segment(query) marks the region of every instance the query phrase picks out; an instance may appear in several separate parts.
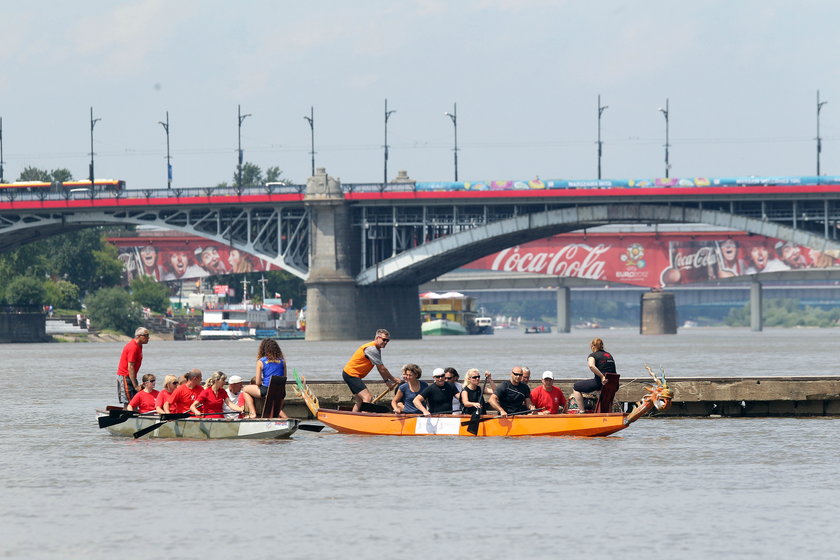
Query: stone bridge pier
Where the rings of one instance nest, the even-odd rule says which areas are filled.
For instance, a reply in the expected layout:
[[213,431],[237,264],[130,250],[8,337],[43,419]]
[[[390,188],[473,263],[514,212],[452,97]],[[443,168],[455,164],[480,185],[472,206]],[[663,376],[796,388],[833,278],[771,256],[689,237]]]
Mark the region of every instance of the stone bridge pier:
[[310,267],[307,282],[307,317],[306,340],[372,340],[377,329],[382,328],[389,330],[392,336],[399,339],[421,339],[418,284],[358,286],[355,279],[360,270],[360,239],[352,233],[350,209],[343,195],[339,181],[327,175],[324,168],[318,168],[314,176],[308,180],[304,200],[310,214]]

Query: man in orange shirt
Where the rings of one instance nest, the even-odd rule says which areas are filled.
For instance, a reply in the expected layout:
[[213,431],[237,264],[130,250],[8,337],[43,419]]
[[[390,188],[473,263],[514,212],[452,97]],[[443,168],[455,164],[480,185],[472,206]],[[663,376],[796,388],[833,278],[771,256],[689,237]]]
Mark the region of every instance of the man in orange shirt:
[[202,383],[202,373],[199,369],[194,369],[184,375],[186,382],[180,385],[174,390],[163,408],[165,413],[183,413],[190,412],[190,407],[194,401],[203,390]]
[[123,348],[118,366],[117,377],[118,396],[119,402],[127,405],[140,390],[140,385],[138,381],[137,376],[141,366],[143,357],[143,350],[142,346],[148,343],[150,334],[148,330],[144,327],[138,327],[135,332],[134,338],[127,343]]
[[390,341],[390,333],[384,329],[378,329],[374,341],[362,345],[357,349],[343,368],[342,377],[352,392],[354,400],[353,412],[360,411],[362,402],[371,402],[374,398],[362,380],[375,366],[385,382],[389,389],[396,387],[398,382],[383,363],[380,350]]

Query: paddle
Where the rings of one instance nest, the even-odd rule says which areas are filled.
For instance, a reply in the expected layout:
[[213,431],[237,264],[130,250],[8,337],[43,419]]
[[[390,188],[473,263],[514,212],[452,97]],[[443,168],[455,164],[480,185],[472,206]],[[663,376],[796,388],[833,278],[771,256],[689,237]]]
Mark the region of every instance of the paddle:
[[377,396],[369,403],[365,402],[361,403],[360,411],[364,412],[383,413],[390,413],[391,409],[383,405],[374,404],[388,393],[391,389],[387,388]]
[[467,424],[467,432],[473,435],[477,435],[478,431],[478,426],[484,406],[484,394],[489,378],[489,374],[485,379],[479,399],[479,406],[475,408],[470,419]]
[[325,427],[324,425],[315,425],[299,424],[298,427],[299,430],[318,432],[322,431]]
[[[498,416],[489,416],[484,418],[480,418],[477,423],[485,422],[491,420],[495,420],[507,418],[518,415],[529,414],[543,410],[545,410],[545,407],[535,409],[516,412],[507,414],[506,416],[496,415]],[[474,420],[470,419],[469,421],[462,421],[460,425],[468,425]]]
[[153,412],[140,413],[135,411],[121,410],[110,410],[108,416],[102,416],[98,418],[99,427],[104,428],[124,422],[130,418],[142,415],[154,415],[158,413],[151,411]]

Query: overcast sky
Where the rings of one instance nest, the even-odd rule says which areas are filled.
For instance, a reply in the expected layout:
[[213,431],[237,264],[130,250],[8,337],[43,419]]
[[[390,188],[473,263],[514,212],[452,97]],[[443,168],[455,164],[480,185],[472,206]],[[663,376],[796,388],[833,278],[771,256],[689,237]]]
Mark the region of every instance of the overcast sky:
[[597,96],[603,97],[604,178],[663,177],[665,120],[658,110],[670,98],[671,177],[815,174],[816,92],[829,102],[822,110],[823,174],[840,174],[840,32],[840,3],[829,1],[724,0],[662,1],[463,0],[249,1],[168,0],[58,2],[1,0],[4,24],[0,63],[0,96],[6,181],[15,180],[24,167],[69,168],[76,178],[87,178],[90,146],[89,107],[100,120],[93,131],[97,178],[124,178],[130,188],[165,187],[165,132],[159,124],[169,110],[175,186],[204,186],[232,180],[236,163],[238,103],[249,116],[242,124],[244,158],[264,168],[276,165],[294,182],[304,182],[310,173],[310,128],[304,117],[314,105],[316,164],[346,182],[382,181],[384,99],[395,112],[389,120],[390,177],[402,168],[419,181],[453,179],[453,124],[444,114],[457,102],[460,180],[596,178]]

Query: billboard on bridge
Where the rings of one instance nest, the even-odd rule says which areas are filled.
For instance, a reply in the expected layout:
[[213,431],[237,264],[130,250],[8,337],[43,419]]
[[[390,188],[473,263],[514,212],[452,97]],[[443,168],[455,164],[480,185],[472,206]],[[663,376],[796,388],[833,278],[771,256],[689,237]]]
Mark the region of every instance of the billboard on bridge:
[[705,232],[699,233],[665,232],[661,233],[576,233],[564,234],[513,247],[475,261],[462,268],[510,272],[525,272],[629,284],[655,288],[695,283],[757,273],[796,269],[840,267],[840,254],[819,251],[776,239],[739,232]]
[[266,271],[278,268],[253,255],[225,245],[194,236],[168,235],[156,236],[113,237],[108,240],[118,248],[120,259],[123,263],[125,276],[128,282],[138,276],[147,276],[159,281],[189,280],[202,278],[210,275]]

